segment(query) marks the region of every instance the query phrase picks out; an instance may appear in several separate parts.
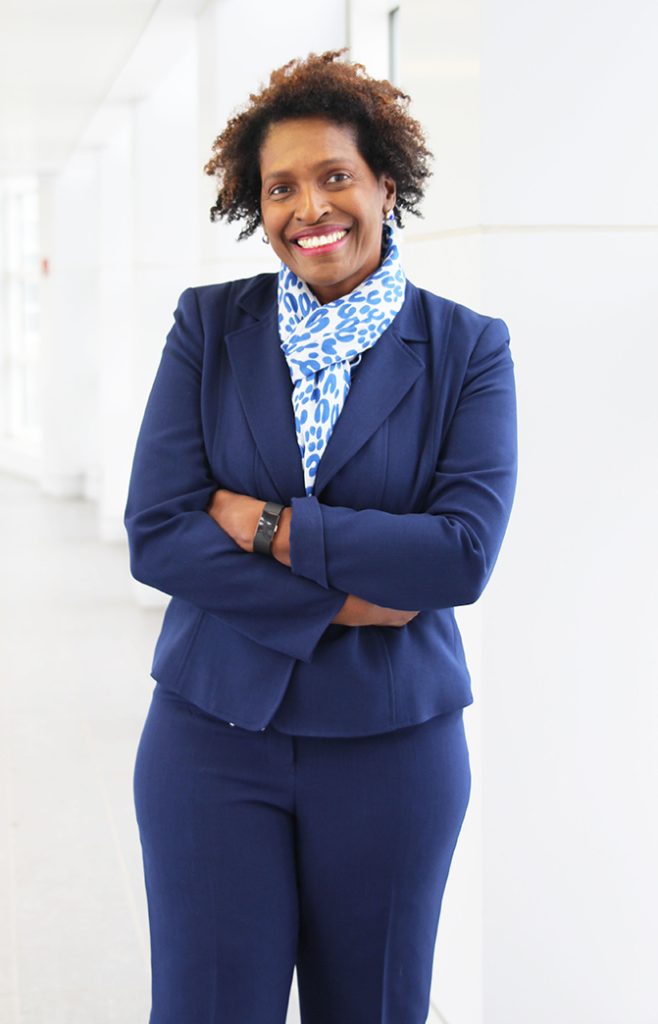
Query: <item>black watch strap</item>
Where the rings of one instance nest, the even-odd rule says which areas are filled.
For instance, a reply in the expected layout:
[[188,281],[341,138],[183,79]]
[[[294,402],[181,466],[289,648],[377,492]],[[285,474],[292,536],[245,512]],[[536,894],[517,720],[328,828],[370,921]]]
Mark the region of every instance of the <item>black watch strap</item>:
[[275,502],[266,502],[259,521],[253,540],[253,548],[254,552],[270,555],[273,539],[279,524],[281,514],[285,506]]

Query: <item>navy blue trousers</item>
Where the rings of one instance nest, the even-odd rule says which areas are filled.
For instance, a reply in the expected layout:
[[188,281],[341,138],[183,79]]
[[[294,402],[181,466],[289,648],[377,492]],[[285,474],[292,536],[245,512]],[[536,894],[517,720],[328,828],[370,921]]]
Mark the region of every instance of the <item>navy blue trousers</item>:
[[471,774],[461,709],[400,730],[365,737],[323,738],[284,735],[270,727],[254,733],[210,716],[177,695],[156,685],[137,751],[134,774],[134,797],[143,856],[151,941],[152,1001],[150,1024],[284,1024],[295,963],[303,1024],[424,1024],[428,1013],[434,950],[444,887],[470,795]]

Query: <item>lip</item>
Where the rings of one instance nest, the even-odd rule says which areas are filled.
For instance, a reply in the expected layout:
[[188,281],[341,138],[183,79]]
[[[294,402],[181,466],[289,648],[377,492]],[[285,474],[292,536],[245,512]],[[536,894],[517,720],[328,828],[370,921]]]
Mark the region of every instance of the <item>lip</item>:
[[[345,243],[349,235],[350,229],[344,226],[338,225],[334,226],[326,226],[322,231],[314,230],[308,230],[298,233],[289,240],[297,250],[305,255],[311,255],[327,253],[335,250]],[[330,235],[338,231],[345,231],[343,237],[334,242],[318,246],[311,249],[306,249],[296,244],[298,238],[321,237],[324,235]]]
[[289,241],[295,241],[300,238],[317,236],[319,237],[326,234],[331,234],[341,230],[349,231],[351,228],[343,224],[324,224],[313,228],[303,229],[288,238]]

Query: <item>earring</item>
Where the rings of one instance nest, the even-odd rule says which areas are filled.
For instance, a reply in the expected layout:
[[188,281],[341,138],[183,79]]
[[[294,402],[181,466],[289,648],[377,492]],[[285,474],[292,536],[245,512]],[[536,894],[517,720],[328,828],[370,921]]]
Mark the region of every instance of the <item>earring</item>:
[[263,243],[268,244],[269,244],[269,238],[267,234],[265,233],[263,233],[262,239]]
[[396,218],[395,217],[393,210],[392,209],[388,211],[384,211],[384,223],[392,221]]

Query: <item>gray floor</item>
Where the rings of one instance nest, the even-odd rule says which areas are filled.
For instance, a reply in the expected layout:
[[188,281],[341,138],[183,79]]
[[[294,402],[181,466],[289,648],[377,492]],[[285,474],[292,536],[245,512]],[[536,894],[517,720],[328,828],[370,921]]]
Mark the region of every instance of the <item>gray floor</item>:
[[101,544],[96,539],[95,508],[90,503],[45,498],[32,484],[0,475],[0,778],[4,803],[0,835],[0,1023],[13,1024],[147,1024],[149,1005],[148,931],[139,841],[133,814],[132,775],[135,751],[153,684],[147,669],[163,612],[138,608],[133,596],[125,546]]

